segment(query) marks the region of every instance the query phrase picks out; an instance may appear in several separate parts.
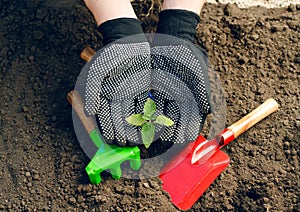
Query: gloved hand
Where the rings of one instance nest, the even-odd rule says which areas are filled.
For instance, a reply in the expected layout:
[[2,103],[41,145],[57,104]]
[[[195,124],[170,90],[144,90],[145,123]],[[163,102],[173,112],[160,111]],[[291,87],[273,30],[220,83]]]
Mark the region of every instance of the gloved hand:
[[[160,70],[168,74],[167,78],[170,79],[168,85],[161,85],[158,90],[166,88],[172,89],[166,92],[173,97],[172,104],[169,105],[170,109],[166,108],[166,112],[176,120],[176,126],[172,140],[178,143],[193,141],[198,136],[199,132],[202,128],[207,115],[212,111],[210,96],[211,95],[209,78],[208,74],[209,70],[209,64],[205,51],[201,48],[193,43],[196,33],[196,27],[200,20],[199,14],[186,10],[180,10],[163,8],[168,10],[160,11],[156,35],[153,40],[151,51],[153,69]],[[169,140],[172,133],[167,132],[161,136],[163,140]],[[169,81],[164,79],[162,80],[154,80],[160,83]],[[160,75],[155,78],[162,78]]]
[[[209,81],[207,77],[208,65],[204,58],[203,52],[199,51],[194,52],[190,47],[188,42],[174,37],[163,35],[157,35],[159,39],[157,37],[153,40],[155,45],[151,48],[152,64],[152,81],[151,86],[153,89],[158,91],[158,97],[156,99],[158,105],[162,104],[164,109],[163,111],[165,115],[173,120],[176,124],[172,127],[168,127],[160,138],[164,141],[171,141],[178,143],[190,142],[195,140],[203,126],[206,116],[210,111],[211,107],[209,102]],[[203,59],[204,60],[199,60],[198,56]]]
[[141,99],[146,99],[148,94],[148,90],[150,86],[150,48],[148,42],[139,42],[126,44],[120,43],[115,43],[104,48],[97,53],[90,62],[85,66],[84,70],[88,73],[87,76],[85,102],[85,110],[88,115],[95,115],[98,126],[101,133],[108,143],[114,141],[118,144],[124,146],[128,141],[135,142],[139,142],[139,135],[137,129],[124,120],[132,114],[136,113],[136,106],[139,106],[135,101],[136,98]]

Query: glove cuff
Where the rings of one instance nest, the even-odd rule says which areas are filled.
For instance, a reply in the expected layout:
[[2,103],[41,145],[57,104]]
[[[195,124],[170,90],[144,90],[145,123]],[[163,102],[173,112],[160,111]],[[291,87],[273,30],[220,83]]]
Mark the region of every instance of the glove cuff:
[[[142,22],[137,19],[133,18],[116,18],[118,19],[109,20],[105,22],[98,26],[98,31],[102,34],[103,38],[103,44],[106,45],[115,41],[122,38],[129,36],[143,33],[143,29],[142,28],[141,23]],[[141,39],[135,42],[142,42],[146,41],[146,38],[142,38],[142,36],[137,36]]]
[[200,21],[200,16],[195,13],[190,11],[184,10],[174,9],[170,9],[168,10],[164,10],[159,13],[159,20],[157,28],[157,33],[160,33],[169,35],[181,38],[189,41],[194,42],[194,38],[196,34],[196,28]]

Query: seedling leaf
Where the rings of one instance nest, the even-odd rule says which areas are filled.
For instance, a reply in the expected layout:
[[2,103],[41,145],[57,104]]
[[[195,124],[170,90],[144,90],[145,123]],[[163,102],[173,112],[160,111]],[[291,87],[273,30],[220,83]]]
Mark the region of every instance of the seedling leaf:
[[142,114],[136,114],[132,115],[126,118],[126,120],[129,124],[137,126],[141,126],[147,121],[143,118]]
[[174,123],[171,119],[163,115],[159,115],[154,122],[154,123],[166,126],[168,126],[168,127],[173,125]]
[[155,132],[155,128],[154,124],[147,122],[143,125],[143,126],[141,130],[142,138],[144,144],[146,148],[150,148],[149,147],[151,144],[154,138]]
[[144,106],[143,112],[144,114],[144,116],[151,118],[154,114],[156,110],[156,105],[154,101],[150,98],[148,98]]
[[145,120],[150,121],[151,119],[152,118],[144,115],[142,115],[142,118]]

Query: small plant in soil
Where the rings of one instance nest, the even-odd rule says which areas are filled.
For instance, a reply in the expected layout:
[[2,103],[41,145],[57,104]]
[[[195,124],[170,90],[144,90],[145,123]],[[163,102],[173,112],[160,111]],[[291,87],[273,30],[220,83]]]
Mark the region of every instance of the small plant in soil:
[[149,147],[153,141],[155,133],[155,124],[159,124],[168,127],[173,125],[174,123],[171,119],[163,115],[160,115],[156,116],[155,113],[156,109],[156,105],[154,101],[150,98],[148,98],[144,105],[143,112],[143,114],[134,114],[126,118],[126,121],[130,124],[136,126],[140,126],[141,128],[141,134],[143,143],[147,149]]

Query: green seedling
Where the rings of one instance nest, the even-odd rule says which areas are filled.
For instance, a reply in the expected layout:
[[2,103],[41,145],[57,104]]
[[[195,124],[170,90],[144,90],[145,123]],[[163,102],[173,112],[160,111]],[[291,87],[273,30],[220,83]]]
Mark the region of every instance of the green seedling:
[[132,125],[141,127],[141,132],[143,143],[147,149],[149,147],[153,141],[155,134],[155,124],[159,124],[168,127],[173,125],[174,123],[171,119],[163,115],[156,116],[155,114],[156,110],[156,105],[154,101],[150,98],[149,97],[145,103],[143,110],[143,114],[134,114],[126,118],[127,122]]

